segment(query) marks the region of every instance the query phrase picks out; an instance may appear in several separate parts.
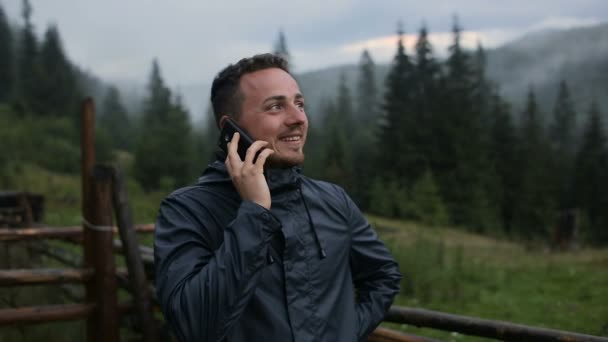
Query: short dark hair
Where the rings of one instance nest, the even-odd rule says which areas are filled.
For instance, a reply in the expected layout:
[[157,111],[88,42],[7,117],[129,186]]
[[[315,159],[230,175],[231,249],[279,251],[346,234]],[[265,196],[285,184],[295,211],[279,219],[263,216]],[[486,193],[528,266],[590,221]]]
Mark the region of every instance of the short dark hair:
[[240,116],[243,98],[239,87],[240,79],[244,74],[271,68],[279,68],[289,73],[288,64],[287,60],[278,55],[267,53],[257,55],[239,60],[236,64],[231,64],[218,73],[213,82],[211,92],[211,101],[216,122],[219,128],[219,121],[222,115],[228,115],[236,119]]

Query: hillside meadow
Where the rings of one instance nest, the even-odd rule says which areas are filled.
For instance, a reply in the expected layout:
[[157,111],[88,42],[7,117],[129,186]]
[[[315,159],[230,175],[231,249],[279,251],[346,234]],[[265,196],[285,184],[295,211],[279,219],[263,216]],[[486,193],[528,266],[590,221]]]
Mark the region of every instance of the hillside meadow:
[[[608,334],[608,250],[583,248],[572,252],[551,252],[543,244],[527,245],[488,238],[447,227],[430,227],[414,223],[369,216],[370,221],[390,248],[398,261],[404,277],[401,292],[396,301],[396,305],[416,307],[489,319],[501,320],[528,325],[604,336]],[[444,333],[403,325],[385,324],[389,327],[397,328],[410,333],[456,341],[483,340],[450,333]]]

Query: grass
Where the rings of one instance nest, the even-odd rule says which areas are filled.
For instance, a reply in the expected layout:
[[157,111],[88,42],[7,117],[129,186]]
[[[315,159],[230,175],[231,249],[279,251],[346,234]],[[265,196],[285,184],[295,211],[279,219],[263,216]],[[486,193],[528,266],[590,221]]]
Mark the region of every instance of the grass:
[[[496,240],[445,227],[430,227],[412,223],[369,216],[369,220],[389,246],[398,262],[404,276],[401,292],[396,299],[395,304],[483,318],[596,335],[608,335],[608,250],[585,249],[566,253],[553,253],[541,248],[532,250],[519,244]],[[387,326],[400,329],[415,334],[455,341],[477,341],[483,339],[413,327],[387,324]]]
[[[44,195],[45,203],[44,223],[50,226],[72,226],[81,224],[81,180],[79,176],[57,173],[46,170],[35,165],[23,164],[19,165],[9,165],[4,180],[0,185],[10,184],[10,190],[35,192]],[[149,223],[154,222],[159,205],[162,199],[167,195],[167,191],[144,192],[135,181],[128,179],[127,187],[134,223]]]

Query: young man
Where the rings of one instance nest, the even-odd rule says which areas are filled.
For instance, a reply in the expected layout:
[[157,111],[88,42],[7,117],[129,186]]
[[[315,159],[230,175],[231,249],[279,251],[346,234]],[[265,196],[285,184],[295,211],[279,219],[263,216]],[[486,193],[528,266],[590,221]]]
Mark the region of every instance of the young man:
[[356,206],[340,187],[303,176],[299,167],[303,162],[308,123],[304,108],[304,99],[284,60],[277,56],[265,54],[243,59],[220,72],[213,82],[211,98],[218,127],[230,117],[255,140],[243,161],[237,153],[239,134],[235,134],[226,153],[209,165],[196,185],[178,190],[162,201],[156,226],[155,247],[156,286],[163,313],[180,341],[316,341],[362,341],[380,323],[398,291],[401,276],[396,263]]

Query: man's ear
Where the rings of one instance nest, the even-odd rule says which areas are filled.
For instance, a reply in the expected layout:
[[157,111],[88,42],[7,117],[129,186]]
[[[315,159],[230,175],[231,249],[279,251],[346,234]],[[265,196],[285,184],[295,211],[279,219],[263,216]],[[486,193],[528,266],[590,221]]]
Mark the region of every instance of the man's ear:
[[229,117],[228,115],[222,115],[220,118],[218,125],[220,130],[222,129],[226,121],[227,119],[228,121]]

